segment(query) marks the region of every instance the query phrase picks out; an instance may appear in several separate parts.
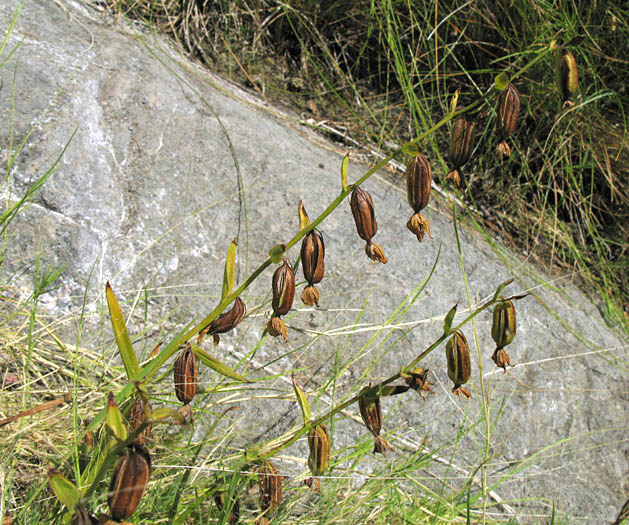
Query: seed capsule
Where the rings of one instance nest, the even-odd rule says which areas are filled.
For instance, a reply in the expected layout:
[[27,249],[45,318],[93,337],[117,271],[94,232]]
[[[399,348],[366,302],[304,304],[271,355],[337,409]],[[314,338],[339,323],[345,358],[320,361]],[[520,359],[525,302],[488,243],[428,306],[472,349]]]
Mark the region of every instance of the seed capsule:
[[324,275],[324,267],[325,247],[322,235],[316,230],[312,230],[303,238],[301,249],[301,259],[304,276],[309,284],[304,290],[301,296],[302,302],[310,307],[314,304],[319,305],[319,294],[317,288],[313,285],[320,282]]
[[235,300],[231,309],[221,314],[205,328],[199,332],[197,343],[200,343],[203,338],[207,335],[213,335],[214,339],[214,344],[217,345],[219,341],[219,334],[227,333],[235,328],[242,321],[246,314],[246,305],[238,296]]
[[270,460],[265,460],[263,465],[258,469],[259,477],[260,504],[262,511],[270,515],[274,513],[280,505],[282,501],[282,484],[285,477],[279,474],[277,467]]
[[[237,523],[240,516],[239,508],[239,504],[238,500],[234,498],[233,503],[230,514],[227,519],[230,525]],[[217,491],[214,495],[214,500],[218,508],[221,513],[226,504],[226,493],[222,491]]]
[[520,107],[520,96],[518,91],[513,83],[509,83],[508,87],[499,95],[499,103],[497,123],[497,127],[498,133],[502,142],[498,145],[496,150],[499,155],[510,156],[511,150],[506,140],[509,136],[513,134],[516,128],[518,115]]
[[449,156],[450,160],[454,167],[447,175],[447,180],[451,180],[457,188],[462,188],[461,174],[459,168],[469,161],[473,149],[475,122],[468,121],[464,114],[455,121],[450,134]]
[[418,154],[410,160],[406,170],[407,200],[415,213],[407,223],[407,227],[417,238],[420,243],[426,233],[432,238],[429,228],[429,223],[419,212],[426,207],[429,201],[430,197],[432,178],[432,168],[427,158],[422,154]]
[[174,364],[174,376],[175,392],[177,397],[184,405],[188,405],[195,396],[197,383],[198,369],[198,364],[195,356],[191,349],[190,345],[187,345],[180,353]]
[[565,102],[575,94],[578,88],[578,73],[577,64],[573,54],[569,50],[565,50],[558,56],[557,71],[557,82],[562,101]]
[[380,453],[386,456],[386,450],[393,450],[384,439],[380,435],[382,423],[382,413],[380,399],[377,395],[367,394],[371,387],[365,387],[362,391],[359,397],[359,410],[362,418],[369,431],[375,436],[373,453]]
[[434,393],[429,385],[431,384],[427,379],[427,375],[429,370],[419,367],[408,373],[405,379],[409,387],[414,390],[425,400],[424,392]]
[[320,481],[314,477],[323,475],[329,467],[331,442],[329,432],[324,425],[318,425],[310,430],[308,434],[309,455],[308,462],[309,467],[313,476],[306,480],[306,484],[316,490],[320,489]]
[[292,267],[286,259],[283,259],[283,264],[274,272],[272,280],[272,289],[273,293],[272,306],[274,313],[279,316],[287,314],[290,310],[294,299],[295,289],[295,275]]
[[463,333],[459,331],[455,331],[452,338],[446,343],[446,353],[448,369],[448,376],[453,381],[454,385],[452,392],[458,396],[461,392],[466,398],[471,398],[471,393],[462,386],[469,380],[471,372],[471,368],[470,351],[468,343]]
[[[139,395],[131,408],[129,416],[129,432],[130,434],[136,431],[146,420],[147,416],[150,416],[152,412],[152,408],[149,402],[142,399]],[[139,433],[134,442],[135,445],[145,446],[150,436],[152,428],[152,424],[149,423],[147,427],[143,431]]]
[[151,459],[148,450],[141,446],[133,446],[128,448],[126,452],[119,460],[115,468],[113,477],[109,488],[108,501],[112,518],[118,521],[129,517],[136,510],[148,483],[151,472]]
[[271,317],[267,323],[266,328],[267,332],[273,337],[282,336],[285,341],[287,341],[287,328],[283,320],[279,317]]
[[502,367],[506,373],[506,367],[510,365],[510,358],[507,352],[503,348],[512,342],[516,333],[516,315],[514,306],[512,302],[508,300],[502,300],[496,304],[493,313],[493,318],[491,334],[493,339],[497,346],[496,350],[492,356],[492,359],[497,366]]
[[371,195],[366,191],[357,186],[355,186],[352,192],[350,200],[350,206],[359,236],[367,243],[365,249],[366,254],[372,261],[386,263],[387,259],[381,247],[371,241],[377,232],[377,223],[374,210],[373,201]]

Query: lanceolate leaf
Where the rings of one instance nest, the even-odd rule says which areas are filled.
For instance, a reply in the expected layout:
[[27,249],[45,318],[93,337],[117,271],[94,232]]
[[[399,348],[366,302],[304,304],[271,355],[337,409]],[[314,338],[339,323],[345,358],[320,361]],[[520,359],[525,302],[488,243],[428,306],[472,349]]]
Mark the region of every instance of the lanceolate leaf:
[[51,488],[59,501],[64,505],[70,509],[73,509],[79,502],[81,494],[78,488],[71,481],[66,478],[58,471],[54,469],[48,470],[48,480]]
[[202,363],[219,373],[234,380],[245,382],[249,382],[249,380],[237,373],[220,361],[209,354],[199,346],[192,344],[191,347],[194,354],[200,359]]
[[137,357],[133,348],[131,342],[120,306],[108,281],[106,287],[106,296],[113,329],[116,342],[129,380],[133,380],[140,370]]
[[231,243],[228,249],[224,270],[221,301],[231,293],[233,289],[235,272],[235,264],[237,241],[235,238]]
[[294,376],[291,377],[294,389],[298,403],[302,412],[304,424],[308,424],[311,418],[311,412],[308,401],[307,397],[296,380]]
[[298,211],[300,223],[300,230],[302,230],[308,226],[310,222],[308,215],[303,205],[302,199],[301,201],[300,199],[298,207]]
[[108,397],[105,421],[107,427],[118,441],[125,441],[127,438],[127,430],[123,416],[112,392],[110,392]]
[[342,162],[341,171],[341,175],[342,187],[343,191],[347,191],[348,168],[349,158],[349,153],[347,153],[344,158]]

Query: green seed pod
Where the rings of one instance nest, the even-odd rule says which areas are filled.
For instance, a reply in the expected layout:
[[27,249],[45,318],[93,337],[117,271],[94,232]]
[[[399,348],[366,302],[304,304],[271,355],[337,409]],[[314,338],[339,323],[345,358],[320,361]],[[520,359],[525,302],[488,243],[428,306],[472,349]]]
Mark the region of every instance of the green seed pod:
[[197,383],[198,369],[198,363],[194,354],[191,349],[190,345],[186,345],[179,355],[174,364],[174,383],[176,396],[184,405],[188,405],[195,396]]
[[359,410],[364,423],[368,429],[375,437],[373,452],[386,455],[386,450],[393,450],[384,439],[380,437],[382,422],[382,410],[379,396],[375,395],[371,395],[367,393],[371,387],[365,387],[359,396]]
[[577,64],[573,54],[568,50],[564,50],[558,55],[557,62],[557,83],[562,102],[565,102],[571,98],[576,92],[578,88],[578,73]]
[[350,206],[359,236],[367,243],[365,249],[366,254],[372,261],[377,262],[386,263],[387,259],[381,247],[371,241],[377,232],[377,223],[372,198],[370,194],[366,191],[355,185],[350,198]]
[[455,331],[452,338],[446,343],[446,353],[448,369],[448,376],[453,381],[454,385],[452,392],[458,396],[459,392],[469,399],[472,395],[462,385],[466,383],[469,379],[471,374],[471,365],[469,345],[463,333],[459,331]]
[[491,333],[492,337],[498,348],[503,348],[512,342],[516,333],[516,314],[514,306],[512,302],[508,300],[501,300],[495,305],[493,312],[493,319]]
[[148,483],[151,472],[151,459],[148,450],[141,446],[133,446],[128,448],[126,452],[119,460],[115,468],[108,495],[108,503],[113,519],[118,521],[128,518],[136,509],[142,497]]
[[273,310],[277,316],[284,315],[290,311],[293,303],[295,291],[295,276],[293,268],[286,259],[283,259],[283,264],[274,272],[272,280],[272,290],[273,294],[272,305]]
[[313,476],[321,476],[328,470],[329,466],[331,445],[329,432],[324,425],[318,425],[310,430],[308,434],[309,455],[308,464]]

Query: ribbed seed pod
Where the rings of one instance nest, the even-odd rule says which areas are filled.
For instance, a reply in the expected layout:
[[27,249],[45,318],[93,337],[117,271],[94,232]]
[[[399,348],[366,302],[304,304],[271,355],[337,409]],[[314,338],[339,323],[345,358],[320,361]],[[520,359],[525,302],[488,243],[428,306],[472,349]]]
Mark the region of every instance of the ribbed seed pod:
[[370,194],[366,191],[355,185],[350,198],[350,206],[359,236],[366,241],[365,251],[367,255],[372,261],[386,263],[387,259],[381,247],[371,241],[377,232],[377,223],[372,198]]
[[516,333],[516,315],[513,303],[509,300],[503,299],[494,306],[491,335],[497,346],[492,358],[495,364],[500,367],[506,372],[506,367],[510,365],[510,358],[504,347],[512,342]]
[[174,383],[176,396],[184,405],[188,405],[195,396],[197,383],[198,369],[198,363],[196,357],[191,349],[190,345],[186,345],[180,353],[174,364]]
[[271,515],[275,512],[282,502],[282,485],[284,478],[279,472],[276,466],[269,460],[264,460],[264,464],[258,469],[259,488],[260,494],[260,504],[262,511]]
[[274,272],[272,280],[272,293],[273,291],[272,307],[275,314],[279,316],[287,314],[290,310],[293,303],[295,291],[295,275],[292,267],[286,259],[283,259],[283,264]]
[[432,168],[427,158],[422,154],[418,154],[409,161],[406,171],[407,198],[410,205],[413,209],[415,213],[407,223],[407,227],[417,238],[420,243],[426,233],[432,238],[429,228],[429,223],[419,212],[426,207],[429,201],[430,197],[432,178]]
[[433,393],[433,392],[429,385],[431,384],[427,379],[427,375],[429,370],[419,367],[406,374],[407,376],[405,380],[410,388],[414,390],[425,400],[424,392]]
[[205,335],[210,335],[214,336],[214,345],[218,344],[219,340],[219,334],[227,333],[232,330],[242,322],[246,314],[246,306],[243,300],[238,297],[235,300],[231,309],[221,314],[205,328],[199,332],[197,343],[201,342]]
[[509,83],[508,87],[499,95],[499,102],[497,124],[498,133],[502,142],[498,145],[496,150],[499,155],[510,156],[511,150],[506,141],[507,137],[513,134],[516,128],[520,105],[520,96],[518,91],[513,83]]
[[[234,498],[232,507],[230,513],[228,517],[228,523],[231,525],[237,523],[240,516],[240,512],[238,499]],[[224,491],[217,491],[214,495],[214,500],[220,512],[222,512],[227,503],[226,499],[227,495]]]
[[470,158],[473,149],[475,122],[469,122],[464,114],[455,121],[450,134],[449,156],[450,160],[453,165],[453,169],[448,173],[446,179],[452,181],[457,188],[462,188],[462,177],[459,168],[465,164]]
[[367,428],[375,436],[373,453],[380,453],[386,456],[386,450],[393,450],[384,439],[380,435],[382,423],[382,410],[379,396],[367,394],[371,387],[365,387],[359,396],[359,408],[360,414]]
[[151,472],[151,459],[148,450],[141,446],[131,446],[119,460],[115,468],[108,495],[108,503],[113,519],[118,521],[128,518],[136,509],[142,497],[148,483]]
[[319,293],[314,284],[320,282],[324,275],[324,267],[325,247],[322,235],[316,230],[312,230],[303,238],[301,249],[301,260],[304,276],[308,283],[301,296],[302,302],[308,306],[319,305]]
[[471,398],[471,393],[462,386],[469,380],[471,373],[471,365],[469,345],[463,333],[459,331],[455,331],[452,338],[446,343],[446,353],[449,378],[453,381],[454,385],[452,392],[458,396],[461,392],[466,398]]
[[[150,416],[152,412],[152,408],[149,401],[144,400],[139,395],[131,408],[129,416],[129,433],[135,432],[146,420],[147,416]],[[145,446],[150,436],[152,428],[152,424],[149,423],[143,431],[139,433],[134,442],[135,445]]]
[[323,475],[329,467],[331,442],[328,429],[323,425],[318,425],[310,430],[308,434],[309,455],[308,464],[313,477],[306,480],[305,483],[316,490],[320,489],[320,481],[314,477]]
[[574,55],[568,50],[564,50],[558,55],[557,66],[557,82],[562,102],[566,102],[577,92],[578,86],[578,73],[577,64]]

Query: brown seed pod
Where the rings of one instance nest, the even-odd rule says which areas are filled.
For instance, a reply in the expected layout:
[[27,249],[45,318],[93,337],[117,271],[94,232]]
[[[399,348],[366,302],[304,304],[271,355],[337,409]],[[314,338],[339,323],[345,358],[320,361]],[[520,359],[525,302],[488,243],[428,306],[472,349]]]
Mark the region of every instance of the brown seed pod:
[[359,410],[364,423],[368,429],[375,437],[373,453],[380,453],[386,456],[386,450],[393,450],[384,439],[380,435],[382,424],[382,410],[379,396],[375,395],[369,394],[370,387],[365,387],[359,396]]
[[197,383],[198,369],[198,363],[196,357],[191,349],[190,345],[186,345],[180,353],[174,364],[174,383],[176,396],[184,405],[188,405],[195,396]]
[[459,168],[469,161],[473,149],[475,122],[469,122],[464,114],[455,121],[450,134],[449,156],[450,160],[454,167],[446,176],[446,180],[451,180],[456,187],[462,188],[462,177]]
[[142,497],[148,483],[151,472],[151,459],[148,450],[141,446],[131,446],[117,462],[109,489],[108,502],[112,518],[118,521],[128,518],[136,509]]
[[277,467],[270,460],[264,460],[264,464],[258,469],[259,480],[260,504],[262,511],[271,515],[275,512],[282,502],[282,484],[285,477],[279,474]]
[[226,333],[232,330],[242,322],[246,314],[246,305],[238,296],[235,300],[231,309],[221,314],[205,328],[199,332],[197,343],[200,343],[203,338],[207,335],[213,335],[215,344],[218,344],[220,334]]
[[295,292],[295,276],[293,268],[287,260],[283,258],[283,264],[277,268],[273,275],[272,282],[272,293],[273,291],[272,306],[273,310],[277,316],[284,315],[290,311],[293,303]]
[[518,91],[513,83],[509,83],[508,87],[499,95],[499,102],[497,124],[497,129],[502,142],[498,145],[496,150],[499,155],[510,156],[511,150],[505,139],[515,132],[520,106],[520,96]]
[[304,276],[308,283],[301,296],[302,302],[308,306],[319,305],[319,293],[314,284],[320,282],[324,275],[324,267],[325,247],[322,235],[316,230],[312,230],[303,238],[301,249],[301,259]]
[[[228,517],[228,523],[232,525],[238,522],[240,515],[240,511],[238,499],[234,498],[232,507],[230,513]],[[226,501],[227,495],[224,491],[217,491],[214,495],[214,500],[218,508],[221,512],[226,505]]]
[[321,476],[327,471],[329,467],[331,443],[328,429],[323,425],[318,425],[309,431],[308,435],[309,455],[308,464],[313,476]]
[[[152,408],[149,402],[142,399],[139,395],[131,408],[129,416],[129,433],[135,432],[146,420],[147,416],[150,416],[152,412]],[[134,442],[135,445],[145,446],[150,436],[152,428],[152,424],[149,423],[143,431],[139,433]]]
[[516,312],[513,304],[510,300],[503,299],[494,306],[491,335],[497,347],[491,358],[497,366],[502,368],[506,373],[506,367],[510,365],[510,358],[504,347],[512,342],[516,333]]
[[429,385],[432,384],[427,380],[427,376],[429,369],[424,369],[419,367],[408,373],[405,379],[410,389],[414,390],[425,400],[424,392],[434,393]]
[[285,341],[287,341],[287,328],[283,320],[279,317],[274,316],[267,322],[266,329],[269,334],[273,337],[282,336]]
[[407,200],[415,213],[407,223],[407,227],[417,238],[420,243],[426,233],[432,238],[429,227],[429,222],[419,212],[426,207],[429,201],[430,197],[432,178],[432,168],[427,158],[422,154],[418,154],[410,160],[406,170]]
[[350,198],[350,206],[359,236],[367,243],[365,249],[367,255],[372,261],[386,263],[387,259],[381,247],[371,241],[377,232],[377,224],[372,197],[367,191],[355,185]]
[[463,333],[459,331],[455,331],[452,338],[446,343],[446,353],[449,378],[453,381],[454,385],[453,391],[458,397],[459,393],[470,399],[471,393],[462,386],[469,380],[471,373],[471,362],[469,345]]

